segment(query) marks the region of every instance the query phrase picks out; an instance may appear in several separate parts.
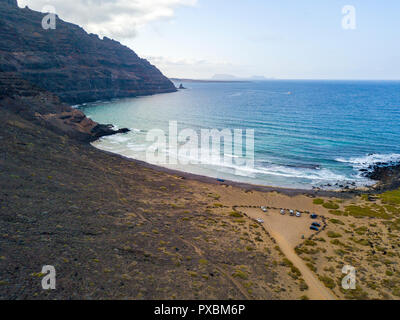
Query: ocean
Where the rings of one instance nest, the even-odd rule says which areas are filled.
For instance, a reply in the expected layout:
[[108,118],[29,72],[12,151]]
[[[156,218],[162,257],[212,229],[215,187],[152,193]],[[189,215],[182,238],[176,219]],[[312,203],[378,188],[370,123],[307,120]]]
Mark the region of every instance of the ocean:
[[256,82],[182,82],[187,89],[173,93],[109,101],[103,101],[77,106],[96,122],[113,124],[118,128],[131,128],[131,133],[102,138],[94,143],[95,147],[139,160],[151,162],[146,154],[153,142],[147,139],[148,133],[155,129],[160,129],[168,133],[170,122],[176,122],[179,130],[190,129],[199,132],[204,129],[254,130],[254,165],[243,168],[214,161],[195,163],[161,164],[172,169],[223,179],[268,186],[309,189],[316,187],[327,189],[337,189],[344,186],[356,187],[371,185],[372,181],[362,176],[361,171],[378,162],[400,161],[400,82],[389,81],[298,81],[273,80]]

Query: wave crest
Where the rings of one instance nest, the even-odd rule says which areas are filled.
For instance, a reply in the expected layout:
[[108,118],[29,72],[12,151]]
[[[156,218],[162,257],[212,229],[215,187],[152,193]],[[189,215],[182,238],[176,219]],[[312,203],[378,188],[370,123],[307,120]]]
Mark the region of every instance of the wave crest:
[[371,154],[361,157],[352,157],[348,159],[342,158],[340,158],[334,159],[338,162],[351,164],[354,168],[359,170],[362,169],[368,169],[369,167],[379,163],[400,163],[400,154],[396,154],[392,153],[394,154]]

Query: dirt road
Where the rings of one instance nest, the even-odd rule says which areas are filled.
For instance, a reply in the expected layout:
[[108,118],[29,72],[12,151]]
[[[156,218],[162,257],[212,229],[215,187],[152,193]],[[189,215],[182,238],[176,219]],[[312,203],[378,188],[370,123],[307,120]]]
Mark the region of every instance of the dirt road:
[[[267,217],[261,215],[259,209],[240,209],[253,219],[261,218],[265,221],[263,224],[265,228],[275,240],[285,255],[300,271],[305,281],[309,288],[307,292],[308,297],[313,300],[334,300],[336,299],[333,293],[327,288],[324,285],[312,271],[308,268],[303,260],[295,253],[293,243],[288,242],[293,240],[286,237],[284,232],[280,232],[282,225],[276,225],[276,223],[271,223],[271,221],[276,221],[276,219],[268,219],[268,215]],[[285,227],[290,229],[290,225],[285,222],[282,223],[285,223]],[[293,218],[293,223],[298,224],[296,218]]]

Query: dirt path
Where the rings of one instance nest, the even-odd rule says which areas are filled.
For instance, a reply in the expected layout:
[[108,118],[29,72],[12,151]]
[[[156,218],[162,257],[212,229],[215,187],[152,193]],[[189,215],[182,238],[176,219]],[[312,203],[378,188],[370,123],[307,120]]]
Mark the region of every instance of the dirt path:
[[[309,288],[307,294],[310,299],[315,300],[336,300],[336,299],[332,292],[327,288],[323,284],[311,270],[307,267],[305,263],[295,252],[293,247],[285,237],[281,233],[276,231],[271,225],[268,221],[268,219],[263,219],[266,220],[263,224],[266,229],[270,234],[274,238],[284,254],[300,271],[305,281]],[[251,218],[256,219],[260,217],[260,214],[257,214],[252,211],[248,211],[244,210]]]
[[[231,276],[226,272],[224,270],[221,266],[216,266],[217,270],[233,284],[241,293],[247,300],[251,300],[250,296],[238,281]],[[180,240],[189,246],[191,246],[200,257],[205,258],[204,255],[203,251],[195,245],[189,241],[182,239]]]

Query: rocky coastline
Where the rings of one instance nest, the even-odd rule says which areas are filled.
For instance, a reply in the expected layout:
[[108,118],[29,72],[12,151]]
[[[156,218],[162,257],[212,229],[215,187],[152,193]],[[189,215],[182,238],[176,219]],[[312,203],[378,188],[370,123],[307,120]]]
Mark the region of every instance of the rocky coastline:
[[76,25],[64,21],[57,16],[55,29],[44,30],[41,23],[45,14],[27,8],[18,8],[16,1],[8,0],[0,0],[0,72],[10,72],[59,97],[61,101],[73,105],[95,101],[172,92],[176,91],[175,85],[155,67],[146,60],[139,57],[134,51],[114,40],[105,37],[101,39],[96,35],[87,33],[84,29]]
[[43,30],[41,22],[45,14],[27,8],[19,8],[16,0],[0,0],[0,106],[28,120],[33,121],[62,134],[84,142],[91,142],[103,136],[128,132],[127,127],[116,131],[111,124],[99,124],[89,119],[80,111],[69,107],[72,105],[95,101],[171,92],[177,90],[172,82],[146,60],[139,57],[135,52],[116,41],[108,38],[101,39],[96,35],[86,33],[81,27],[63,21],[57,16],[55,30]]
[[366,169],[361,169],[362,174],[363,176],[372,180],[377,181],[377,184],[373,188],[373,190],[381,192],[396,189],[400,187],[400,162],[395,162],[389,161],[391,162],[381,162],[371,165]]

